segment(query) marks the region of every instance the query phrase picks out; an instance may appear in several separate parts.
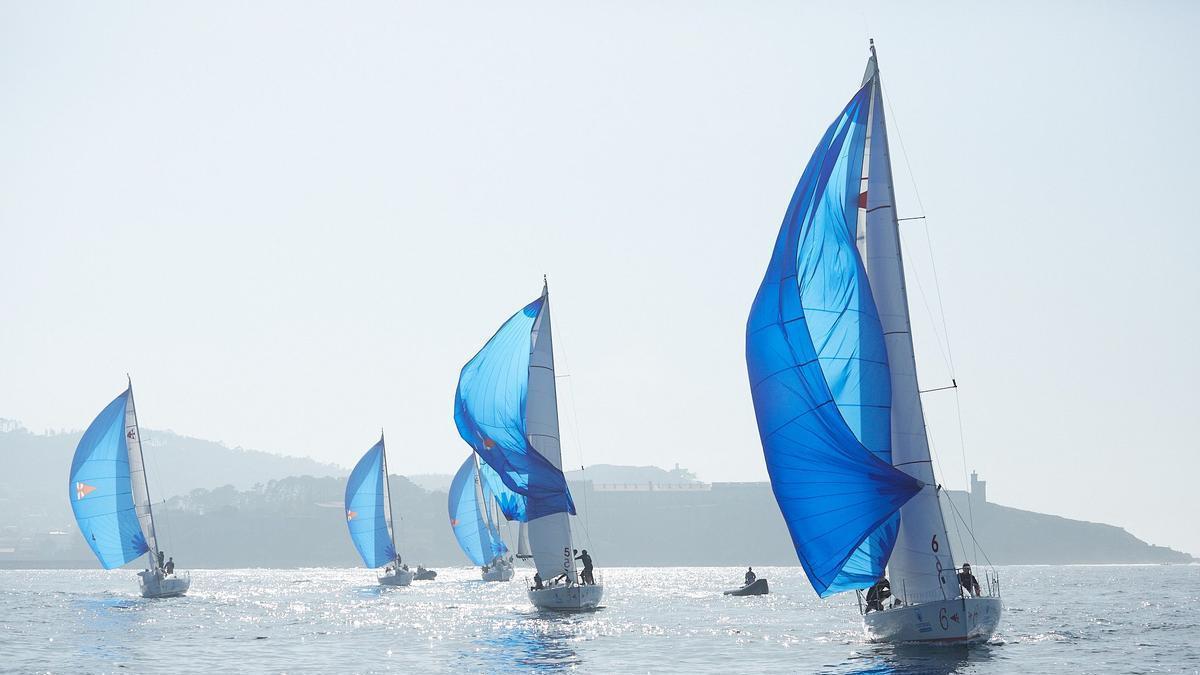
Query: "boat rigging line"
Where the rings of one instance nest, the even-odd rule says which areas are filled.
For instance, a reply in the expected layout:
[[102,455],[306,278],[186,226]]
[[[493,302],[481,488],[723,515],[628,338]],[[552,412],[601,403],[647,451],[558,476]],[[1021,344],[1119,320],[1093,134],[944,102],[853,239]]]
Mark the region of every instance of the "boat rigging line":
[[[967,462],[965,448],[965,436],[961,407],[961,400],[956,381],[956,372],[945,313],[939,277],[928,223],[927,214],[903,139],[902,133],[889,96],[881,85],[881,90],[900,148],[921,216],[900,219],[896,222],[919,219],[923,221],[927,248],[945,344],[944,355],[951,379],[955,402],[955,415],[957,420],[964,485],[968,491],[968,531],[971,535],[974,553],[979,553],[979,547],[973,533],[974,526],[972,501],[969,491],[970,482],[967,473]],[[914,268],[914,277],[931,322],[934,318],[919,276]],[[942,340],[934,329],[933,333],[941,350],[943,348]],[[897,228],[902,240],[904,234]],[[932,448],[932,437],[929,442]]]

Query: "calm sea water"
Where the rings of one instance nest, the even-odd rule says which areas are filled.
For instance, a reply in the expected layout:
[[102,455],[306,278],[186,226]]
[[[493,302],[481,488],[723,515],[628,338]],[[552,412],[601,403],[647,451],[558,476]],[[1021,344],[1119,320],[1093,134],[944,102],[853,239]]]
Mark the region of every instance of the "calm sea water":
[[595,613],[572,615],[539,614],[528,605],[520,575],[513,582],[484,584],[474,568],[442,569],[438,580],[402,589],[379,589],[369,569],[194,570],[192,592],[183,599],[145,600],[139,597],[132,571],[0,571],[0,670],[73,673],[250,671],[255,672],[673,672],[696,673],[766,672],[893,673],[1200,673],[1200,566],[1001,567],[1005,607],[1000,633],[988,644],[970,648],[905,648],[864,643],[854,597],[818,600],[798,568],[763,568],[757,571],[770,579],[772,595],[754,598],[724,597],[720,590],[737,584],[742,568],[621,568],[604,570],[605,607]]

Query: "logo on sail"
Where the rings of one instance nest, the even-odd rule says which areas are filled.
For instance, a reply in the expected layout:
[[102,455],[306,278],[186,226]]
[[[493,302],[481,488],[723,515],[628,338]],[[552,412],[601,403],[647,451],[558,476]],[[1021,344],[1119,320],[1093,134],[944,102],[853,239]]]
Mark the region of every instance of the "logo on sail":
[[490,449],[496,446],[495,441],[489,438],[485,438],[483,442],[485,449]]
[[81,500],[89,494],[97,489],[97,488],[78,481],[76,484],[76,490],[77,500]]
[[128,439],[132,440],[136,439],[136,430],[135,428],[131,428],[128,430],[126,435]]
[[349,521],[359,514],[351,510],[347,510],[347,521]]
[[449,521],[452,527],[457,527],[460,521],[458,519],[453,518]]

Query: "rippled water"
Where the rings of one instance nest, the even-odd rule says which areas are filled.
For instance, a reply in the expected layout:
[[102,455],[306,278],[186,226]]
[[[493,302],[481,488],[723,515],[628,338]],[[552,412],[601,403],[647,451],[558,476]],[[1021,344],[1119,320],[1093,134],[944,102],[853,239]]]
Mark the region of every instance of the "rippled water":
[[191,594],[183,599],[145,600],[139,597],[133,571],[0,571],[0,669],[80,673],[109,671],[434,672],[686,672],[977,673],[1200,672],[1200,566],[1001,567],[1006,605],[999,634],[988,644],[971,648],[902,648],[864,643],[854,595],[822,601],[810,590],[799,568],[763,568],[757,571],[770,579],[771,595],[738,599],[721,595],[721,589],[735,585],[744,570],[728,568],[621,568],[604,570],[605,608],[587,615],[538,614],[528,603],[520,577],[510,583],[482,583],[475,568],[442,569],[438,580],[400,589],[379,589],[369,569],[194,570]]

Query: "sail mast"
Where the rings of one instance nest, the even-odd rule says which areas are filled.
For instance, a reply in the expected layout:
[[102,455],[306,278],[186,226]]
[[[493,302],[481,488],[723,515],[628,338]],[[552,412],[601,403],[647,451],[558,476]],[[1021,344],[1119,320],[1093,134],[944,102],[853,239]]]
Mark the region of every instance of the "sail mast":
[[861,250],[865,249],[866,267],[884,333],[891,376],[892,403],[892,464],[922,483],[921,490],[901,508],[900,529],[889,565],[889,577],[893,588],[909,603],[953,598],[959,595],[954,563],[939,499],[939,488],[933,470],[918,383],[909,308],[900,241],[881,84],[876,50],[872,39],[871,54],[864,81],[872,84],[864,178],[865,193],[860,197]]
[[382,477],[385,500],[385,520],[392,543],[394,555],[394,559],[398,562],[400,558],[398,547],[396,542],[395,531],[392,520],[392,506],[390,496],[390,489],[387,466],[387,453],[383,430],[381,427],[381,440],[380,438],[382,460],[381,465]]
[[125,416],[125,438],[136,513],[148,545],[148,553],[151,557],[151,568],[157,570],[159,550],[148,486],[148,480],[141,443],[140,429],[138,424],[131,379],[127,373],[128,395]]

